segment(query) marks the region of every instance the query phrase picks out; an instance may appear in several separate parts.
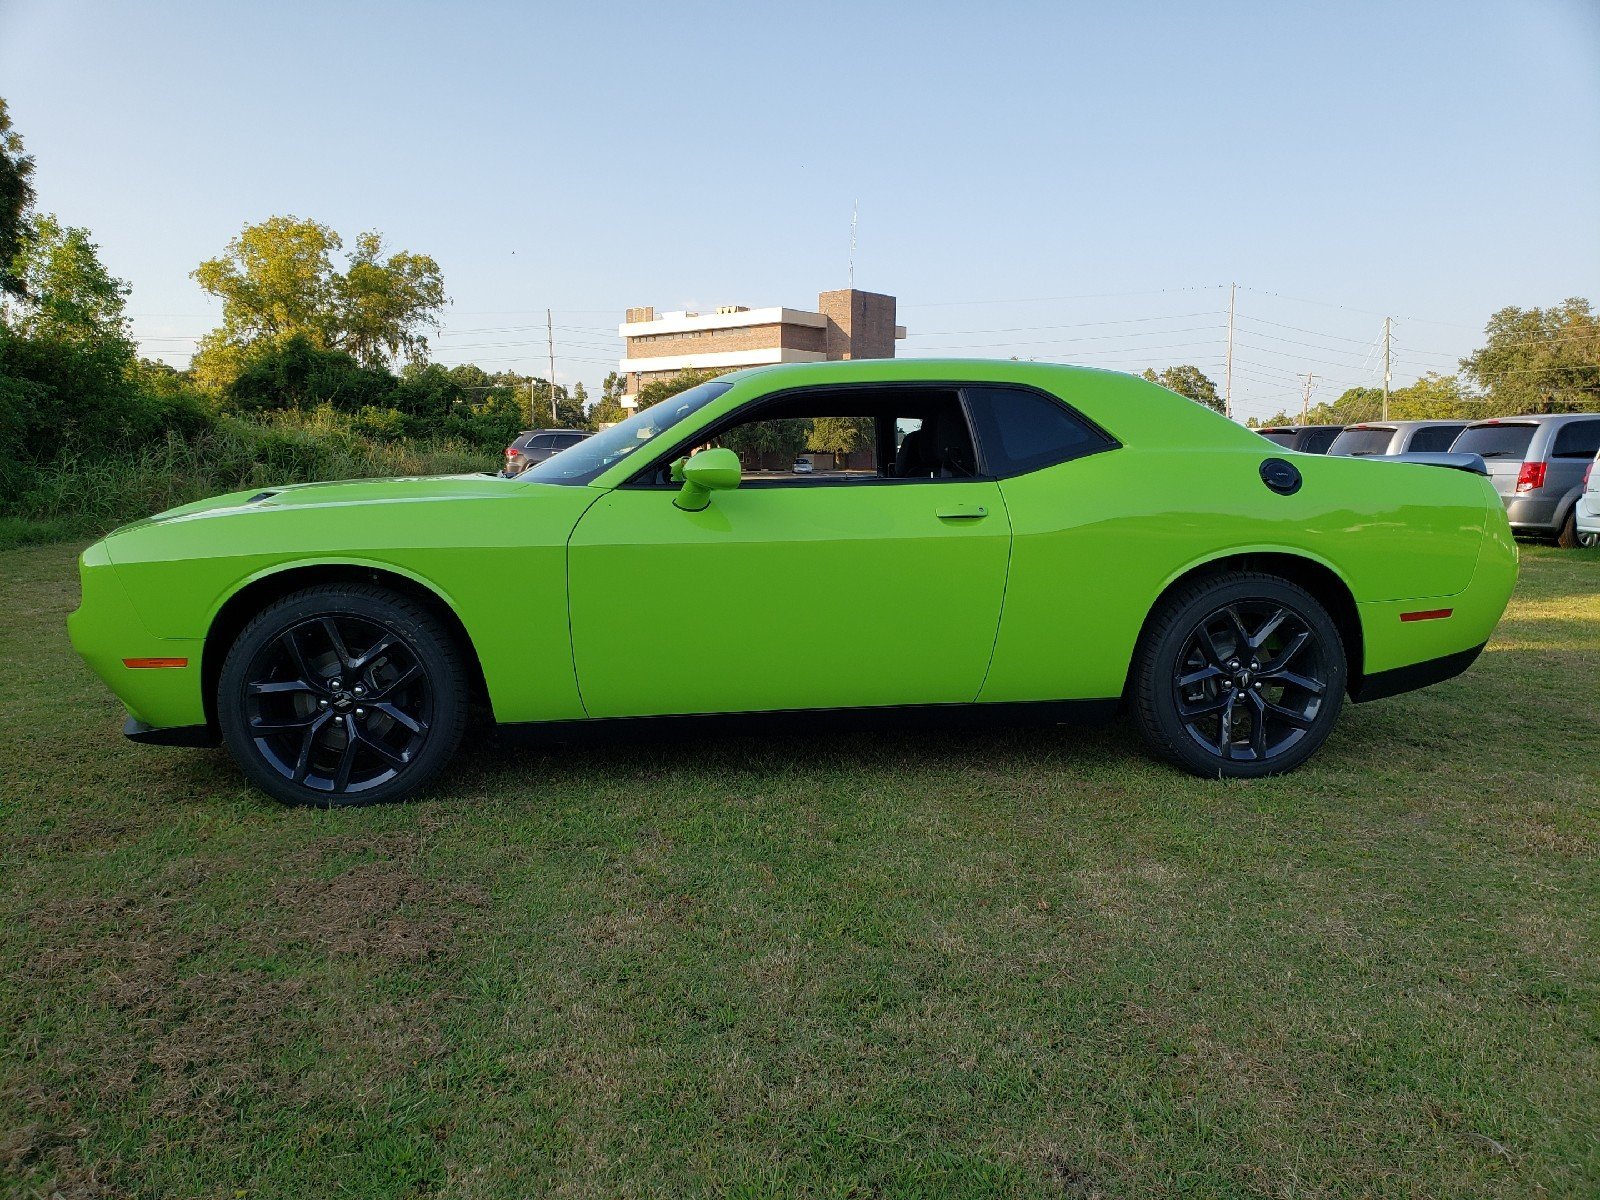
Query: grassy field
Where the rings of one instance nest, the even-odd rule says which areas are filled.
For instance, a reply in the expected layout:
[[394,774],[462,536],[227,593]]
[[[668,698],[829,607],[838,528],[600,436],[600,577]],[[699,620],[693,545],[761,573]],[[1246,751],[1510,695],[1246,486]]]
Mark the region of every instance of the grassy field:
[[1197,782],[1150,763],[1127,728],[586,746],[557,753],[470,746],[441,796],[415,805],[339,813],[285,810],[247,791],[220,753],[133,747],[119,738],[120,708],[69,652],[62,621],[76,601],[72,549],[55,545],[0,553],[0,782],[0,1191],[37,1196],[1040,1196],[1595,1196],[1600,1178],[1600,554],[1530,549],[1509,618],[1472,673],[1426,692],[1351,710],[1315,764],[1292,778],[1241,785]]

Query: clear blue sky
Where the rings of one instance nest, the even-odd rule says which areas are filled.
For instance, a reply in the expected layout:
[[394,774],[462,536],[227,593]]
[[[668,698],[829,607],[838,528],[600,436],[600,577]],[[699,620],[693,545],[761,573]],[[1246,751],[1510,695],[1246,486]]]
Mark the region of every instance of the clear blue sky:
[[900,296],[909,352],[1013,355],[1135,369],[1194,361],[1220,381],[1227,281],[1241,284],[1235,398],[1242,416],[1298,401],[1297,371],[1324,374],[1317,399],[1378,376],[1370,352],[1384,313],[1396,314],[1396,387],[1471,350],[1491,310],[1600,294],[1600,4],[1593,0],[1337,4],[757,4],[74,3],[70,0],[0,0],[0,91],[36,160],[40,206],[93,231],[111,268],[134,285],[129,307],[147,352],[176,355],[215,322],[216,309],[187,275],[248,222],[284,212],[323,220],[348,237],[367,227],[440,261],[453,302],[435,358],[542,370],[544,307],[556,309],[558,375],[596,385],[621,351],[614,327],[626,305],[814,304],[816,291],[845,284],[851,201],[861,204],[856,284]]

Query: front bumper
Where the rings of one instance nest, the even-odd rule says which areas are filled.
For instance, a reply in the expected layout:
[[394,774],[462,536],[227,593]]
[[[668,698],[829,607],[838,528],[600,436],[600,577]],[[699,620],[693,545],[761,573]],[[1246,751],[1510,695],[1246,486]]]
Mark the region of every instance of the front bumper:
[[81,602],[67,620],[72,647],[119,698],[135,722],[156,729],[207,724],[201,683],[203,640],[163,638],[153,635],[135,610],[115,571],[103,541],[90,546],[80,558]]

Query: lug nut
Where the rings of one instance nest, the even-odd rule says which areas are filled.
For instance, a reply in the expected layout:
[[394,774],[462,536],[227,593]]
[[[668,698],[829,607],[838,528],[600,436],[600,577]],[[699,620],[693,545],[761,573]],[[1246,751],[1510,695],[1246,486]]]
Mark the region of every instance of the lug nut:
[[323,699],[319,701],[319,708],[325,709],[329,707],[329,700]]
[[1259,691],[1262,685],[1258,682],[1252,684],[1252,688]]
[[355,716],[360,717],[365,716],[363,708],[357,707],[355,710]]
[[338,690],[342,688],[342,680],[336,678],[331,681],[330,685],[334,690]]
[[365,694],[364,686],[358,685],[353,688],[353,694],[357,696],[361,696]]

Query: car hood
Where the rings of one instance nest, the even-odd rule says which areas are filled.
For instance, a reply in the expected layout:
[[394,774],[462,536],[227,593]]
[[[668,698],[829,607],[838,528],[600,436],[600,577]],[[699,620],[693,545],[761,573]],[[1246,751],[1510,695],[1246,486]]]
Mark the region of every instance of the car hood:
[[216,518],[239,513],[278,509],[300,509],[341,506],[505,497],[507,487],[530,486],[497,476],[481,474],[401,477],[320,482],[251,489],[225,494],[179,506],[118,528],[118,534],[156,524]]

